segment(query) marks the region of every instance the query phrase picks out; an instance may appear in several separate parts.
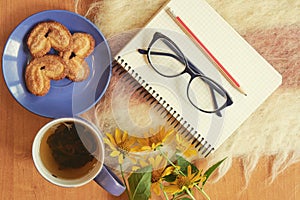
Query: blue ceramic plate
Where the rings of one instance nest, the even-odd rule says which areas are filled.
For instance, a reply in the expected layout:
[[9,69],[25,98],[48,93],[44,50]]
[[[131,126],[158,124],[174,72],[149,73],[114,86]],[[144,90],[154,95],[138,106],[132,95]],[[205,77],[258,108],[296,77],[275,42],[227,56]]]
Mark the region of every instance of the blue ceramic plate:
[[[50,118],[67,117],[77,115],[87,110],[100,100],[107,88],[111,75],[111,57],[108,45],[104,37],[95,25],[85,18],[75,13],[63,10],[48,10],[32,15],[19,24],[11,34],[5,46],[3,54],[2,63],[3,73],[6,84],[11,93],[14,97],[23,107],[36,114]],[[24,71],[31,58],[26,43],[27,35],[38,22],[53,20],[61,23],[69,29],[71,33],[78,32],[85,32],[91,34],[94,38],[96,43],[94,51],[86,60],[90,68],[90,76],[84,82],[72,82],[67,79],[56,81],[51,81],[51,89],[45,96],[39,97],[32,94],[27,90],[24,79]]]

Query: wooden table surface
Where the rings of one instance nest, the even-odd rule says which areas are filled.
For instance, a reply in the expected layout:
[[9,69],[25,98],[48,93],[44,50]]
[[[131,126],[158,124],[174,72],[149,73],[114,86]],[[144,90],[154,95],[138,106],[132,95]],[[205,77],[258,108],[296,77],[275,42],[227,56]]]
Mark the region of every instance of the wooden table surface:
[[[127,199],[125,194],[119,197],[114,197],[110,195],[95,183],[91,182],[84,186],[70,189],[54,186],[43,179],[36,170],[33,163],[31,155],[31,146],[36,132],[47,122],[52,119],[40,117],[28,111],[16,102],[8,90],[1,74],[0,79],[0,132],[1,136],[0,141],[0,199],[29,199],[99,199],[103,200],[120,199]],[[259,164],[252,177],[248,188],[242,191],[244,185],[243,172],[239,159],[234,160],[231,170],[218,182],[214,184],[207,184],[206,190],[212,199],[257,199],[261,200],[268,199],[282,199],[287,200],[300,199],[300,163],[292,165],[269,186],[266,180],[270,173],[270,162],[273,157],[266,157],[260,160]],[[43,10],[52,9],[64,9],[74,11],[74,4],[73,0],[1,0],[0,3],[0,38],[1,58],[4,45],[11,32],[21,21],[32,14]],[[78,11],[82,13],[86,7],[83,3]],[[89,0],[85,4],[93,1]],[[201,199],[200,195],[197,199]]]

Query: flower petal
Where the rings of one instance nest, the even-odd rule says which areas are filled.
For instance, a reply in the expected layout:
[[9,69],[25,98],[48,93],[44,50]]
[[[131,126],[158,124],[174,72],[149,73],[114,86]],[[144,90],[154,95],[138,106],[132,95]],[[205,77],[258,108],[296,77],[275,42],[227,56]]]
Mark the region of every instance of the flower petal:
[[151,184],[151,189],[155,194],[160,195],[161,191],[160,186],[160,182],[156,182]]
[[133,172],[140,169],[140,167],[138,166],[132,166],[132,170]]
[[128,136],[128,135],[127,131],[124,131],[121,139],[122,139],[122,142],[126,141],[126,140]]
[[174,131],[174,129],[170,129],[165,133],[164,134],[164,138],[163,136],[162,142],[165,142]]
[[150,146],[148,145],[149,141],[148,143],[148,138],[140,138],[136,141],[140,144],[142,145],[140,146]]
[[187,176],[190,178],[192,178],[192,170],[191,165],[188,165],[187,170]]
[[157,166],[155,164],[153,156],[152,158],[151,156],[148,160],[151,165],[152,165],[155,170]]
[[168,193],[173,195],[173,194],[181,192],[182,190],[180,187],[179,189],[177,185],[167,185],[169,186],[164,186],[164,191]]
[[118,151],[112,151],[110,154],[111,157],[115,157],[120,155],[120,152]]
[[141,147],[139,146],[135,146],[130,148],[130,152],[140,152],[141,151]]
[[106,133],[106,135],[109,139],[111,143],[115,146],[117,146],[117,145],[114,138],[110,133]]
[[120,129],[116,128],[115,133],[115,139],[117,144],[120,144],[122,141],[122,135]]
[[151,147],[147,146],[145,146],[141,147],[142,152],[143,151],[146,151],[151,150]]
[[139,162],[142,167],[146,167],[146,166],[150,164],[146,162],[147,161],[141,160]]
[[183,152],[183,155],[188,158],[193,156],[197,154],[197,150],[193,149],[195,147],[191,147],[191,145],[188,149]]
[[162,163],[163,165],[162,161],[163,157],[162,155],[159,155],[155,157],[155,161],[154,162],[155,166],[159,167]]
[[116,148],[111,142],[108,138],[103,138],[105,144],[106,143],[112,150],[116,150]]
[[171,166],[166,168],[165,169],[162,174],[162,178],[163,177],[167,176],[173,173],[174,169],[174,168],[175,167]]
[[124,136],[122,139],[124,143],[125,142],[126,142],[126,146],[130,147],[135,143],[135,139],[134,138],[129,136],[129,137],[126,136],[125,140],[123,140]]

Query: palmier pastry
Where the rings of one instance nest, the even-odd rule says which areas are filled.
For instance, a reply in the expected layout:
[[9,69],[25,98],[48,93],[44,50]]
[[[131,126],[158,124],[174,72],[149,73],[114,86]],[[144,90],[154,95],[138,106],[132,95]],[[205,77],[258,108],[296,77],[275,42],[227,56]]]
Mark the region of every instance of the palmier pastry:
[[74,33],[72,36],[72,43],[69,49],[66,51],[60,53],[64,60],[67,64],[68,71],[69,73],[67,76],[70,80],[75,81],[81,81],[85,80],[88,76],[90,71],[89,68],[88,64],[83,60],[92,53],[94,49],[95,43],[94,39],[90,34],[84,33]]
[[88,65],[85,60],[78,57],[74,57],[65,62],[67,63],[67,69],[68,70],[67,77],[71,80],[75,82],[83,81],[84,80],[88,77],[90,73],[90,69]]
[[54,55],[46,55],[44,56],[39,58],[35,58],[26,66],[25,75],[25,81],[27,89],[33,94],[37,96],[43,96],[47,94],[50,89],[50,80],[58,80],[62,79],[66,76],[66,72],[65,63],[61,57]]
[[42,22],[38,24],[33,28],[28,37],[27,43],[29,50],[33,57],[41,57],[48,53],[50,50],[52,48],[58,51],[66,51],[70,45],[72,40],[71,39],[71,34],[67,28],[61,24],[57,22],[53,21],[48,21],[50,22]]
[[72,42],[71,47],[67,52],[66,50],[65,54],[70,57],[72,53],[76,56],[80,57],[81,58],[85,58],[87,57],[93,52],[95,44],[94,38],[89,34],[85,33],[77,33],[79,32],[72,34]]

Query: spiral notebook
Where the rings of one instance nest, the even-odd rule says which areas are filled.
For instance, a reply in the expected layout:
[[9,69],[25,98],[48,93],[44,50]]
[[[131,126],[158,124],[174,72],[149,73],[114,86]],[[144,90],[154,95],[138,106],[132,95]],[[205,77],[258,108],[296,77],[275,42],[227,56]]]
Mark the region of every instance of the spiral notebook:
[[[206,156],[221,145],[271,94],[280,85],[282,81],[281,75],[261,56],[206,2],[203,0],[191,0],[187,1],[177,0],[171,0],[155,15],[145,27],[135,35],[115,57],[116,61],[134,78],[163,109],[167,121],[184,135],[189,138],[202,155]],[[232,105],[224,109],[221,113],[221,117],[214,114],[203,113],[192,106],[186,95],[186,88],[190,77],[185,75],[174,78],[167,78],[163,77],[157,73],[150,67],[146,56],[138,53],[137,48],[147,48],[155,32],[160,32],[166,35],[182,48],[185,55],[208,76],[223,86],[230,95],[233,101]],[[219,61],[243,87],[248,96],[243,95],[234,88],[229,83],[218,71],[215,66],[189,38],[166,12],[166,8],[171,8],[185,21],[188,26],[210,51]]]

